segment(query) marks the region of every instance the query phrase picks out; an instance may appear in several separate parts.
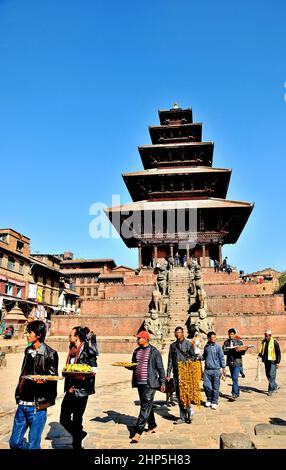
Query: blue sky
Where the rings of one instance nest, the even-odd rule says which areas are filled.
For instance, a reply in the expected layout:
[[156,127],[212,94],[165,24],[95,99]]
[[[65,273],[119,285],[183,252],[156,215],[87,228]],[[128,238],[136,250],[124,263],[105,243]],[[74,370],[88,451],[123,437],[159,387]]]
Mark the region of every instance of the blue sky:
[[131,200],[120,173],[143,169],[136,146],[150,143],[147,126],[159,123],[157,109],[169,109],[176,100],[183,107],[192,107],[195,121],[203,121],[203,139],[215,141],[214,166],[232,168],[233,172],[228,195],[228,199],[255,202],[255,208],[237,244],[225,247],[224,252],[232,264],[247,272],[270,266],[280,270],[286,269],[286,252],[284,248],[286,225],[284,205],[285,183],[286,66],[285,61],[286,45],[285,32],[286,4],[282,1],[183,0],[171,1],[50,0],[46,3],[35,0],[0,0],[0,128],[1,186],[0,227],[12,227],[30,237],[33,251],[58,253],[70,249],[78,257],[113,257],[117,263],[137,266],[137,252],[127,248],[120,239],[92,239],[89,233],[90,205],[99,201],[111,206],[111,194],[119,194],[123,203]]

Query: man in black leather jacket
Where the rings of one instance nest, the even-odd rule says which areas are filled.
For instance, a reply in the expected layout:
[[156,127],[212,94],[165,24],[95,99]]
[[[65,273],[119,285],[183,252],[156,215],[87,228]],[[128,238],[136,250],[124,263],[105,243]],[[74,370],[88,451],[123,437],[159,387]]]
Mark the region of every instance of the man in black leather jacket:
[[95,378],[97,367],[96,352],[91,348],[86,340],[86,332],[84,328],[78,326],[72,329],[69,336],[70,344],[70,348],[66,364],[87,364],[93,368],[93,375],[87,377],[83,375],[79,374],[65,378],[65,393],[61,408],[60,422],[73,437],[73,447],[75,450],[82,449],[82,441],[87,435],[82,426],[83,416],[88,400],[88,396],[95,393]]
[[234,401],[239,397],[240,391],[238,381],[239,374],[243,371],[243,366],[242,357],[245,353],[245,351],[240,351],[238,346],[243,346],[243,342],[235,337],[236,331],[233,327],[228,330],[229,339],[225,340],[223,346],[223,351],[227,358],[227,364],[226,364],[229,368],[233,382],[232,387],[232,397]]
[[[55,404],[55,400],[57,395],[57,382],[41,379],[40,376],[50,375],[53,376],[58,376],[58,356],[57,352],[44,343],[46,332],[46,327],[44,321],[36,320],[28,324],[27,329],[27,341],[32,344],[26,348],[18,385],[16,389],[15,396],[18,407],[15,415],[13,428],[9,443],[11,449],[40,449],[41,437],[47,417],[47,408]],[[27,428],[29,428],[29,439],[28,443],[23,439]],[[35,375],[39,377],[32,380],[24,378],[29,375]]]

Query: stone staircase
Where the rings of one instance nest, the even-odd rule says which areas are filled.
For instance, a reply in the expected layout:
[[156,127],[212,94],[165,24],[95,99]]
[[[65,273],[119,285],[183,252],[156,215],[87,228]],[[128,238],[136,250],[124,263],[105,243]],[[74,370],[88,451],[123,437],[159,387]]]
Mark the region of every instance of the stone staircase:
[[175,340],[174,335],[174,331],[177,326],[181,326],[185,329],[185,324],[188,318],[189,302],[189,295],[188,291],[189,287],[189,272],[188,268],[176,267],[169,272],[169,281],[168,288],[169,296],[167,333],[163,339],[163,351]]

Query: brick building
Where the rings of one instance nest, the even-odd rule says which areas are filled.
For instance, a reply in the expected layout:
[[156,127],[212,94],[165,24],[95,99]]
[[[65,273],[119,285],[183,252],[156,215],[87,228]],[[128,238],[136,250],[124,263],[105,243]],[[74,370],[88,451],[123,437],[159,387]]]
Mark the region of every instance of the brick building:
[[30,239],[27,237],[10,228],[6,229],[0,229],[0,307],[1,317],[3,316],[3,312],[9,311],[15,304],[17,302],[19,306],[25,304],[25,300],[27,297],[27,279],[30,263]]

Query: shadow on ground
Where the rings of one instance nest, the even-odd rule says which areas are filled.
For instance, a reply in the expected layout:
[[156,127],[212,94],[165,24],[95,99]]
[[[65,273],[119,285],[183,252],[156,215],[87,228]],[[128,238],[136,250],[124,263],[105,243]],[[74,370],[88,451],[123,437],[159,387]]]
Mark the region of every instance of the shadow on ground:
[[52,422],[50,424],[49,422],[50,429],[47,434],[45,438],[45,440],[51,440],[51,444],[53,449],[72,449],[72,437],[59,422]]
[[91,419],[90,421],[93,421],[103,423],[109,423],[122,424],[126,426],[130,434],[133,432],[137,419],[136,417],[129,415],[120,413],[113,410],[108,410],[103,412],[107,414],[107,416],[103,417],[96,417]]
[[277,425],[286,426],[286,421],[283,419],[275,417],[270,417],[269,421],[271,425],[272,424]]

